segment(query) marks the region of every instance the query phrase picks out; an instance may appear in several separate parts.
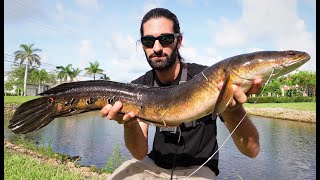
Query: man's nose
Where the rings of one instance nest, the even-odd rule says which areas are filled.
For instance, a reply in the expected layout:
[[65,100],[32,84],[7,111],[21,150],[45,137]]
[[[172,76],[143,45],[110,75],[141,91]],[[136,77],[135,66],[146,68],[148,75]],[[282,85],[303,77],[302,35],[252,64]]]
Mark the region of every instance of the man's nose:
[[164,47],[160,44],[159,40],[156,40],[153,47],[154,52],[161,52],[163,48]]

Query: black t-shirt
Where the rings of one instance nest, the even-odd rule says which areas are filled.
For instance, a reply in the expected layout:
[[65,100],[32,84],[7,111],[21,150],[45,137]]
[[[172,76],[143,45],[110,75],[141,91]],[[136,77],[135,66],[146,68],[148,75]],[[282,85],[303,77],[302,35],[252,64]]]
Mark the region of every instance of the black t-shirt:
[[[183,124],[179,126],[181,131],[181,136],[179,140],[179,133],[164,132],[160,132],[160,128],[156,126],[156,130],[152,149],[148,156],[159,166],[163,168],[170,169],[172,168],[175,155],[176,153],[176,159],[175,166],[183,166],[202,165],[218,148],[217,140],[216,137],[217,133],[216,120],[212,120],[211,114],[190,123]],[[157,78],[153,70],[148,71],[142,76],[131,82],[133,83],[153,86],[155,80],[159,86],[167,86],[180,84],[179,83],[181,76],[181,68],[178,76],[171,84],[162,84]],[[187,81],[189,80],[206,68],[208,66],[205,66],[193,63],[187,63]],[[204,165],[209,167],[217,175],[219,174],[218,163],[219,153],[216,153],[214,157]],[[179,141],[178,150],[177,148],[177,143]]]

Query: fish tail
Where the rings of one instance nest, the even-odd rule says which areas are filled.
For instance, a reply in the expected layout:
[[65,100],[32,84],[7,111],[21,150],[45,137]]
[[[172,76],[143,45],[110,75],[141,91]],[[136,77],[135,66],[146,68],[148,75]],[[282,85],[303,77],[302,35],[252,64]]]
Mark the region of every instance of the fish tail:
[[8,128],[12,130],[14,133],[19,134],[23,134],[37,130],[45,126],[51,122],[55,117],[55,111],[54,106],[51,102],[52,99],[49,97],[39,97],[41,98],[34,99],[26,102],[20,105],[17,109],[13,115],[12,119],[9,122]]

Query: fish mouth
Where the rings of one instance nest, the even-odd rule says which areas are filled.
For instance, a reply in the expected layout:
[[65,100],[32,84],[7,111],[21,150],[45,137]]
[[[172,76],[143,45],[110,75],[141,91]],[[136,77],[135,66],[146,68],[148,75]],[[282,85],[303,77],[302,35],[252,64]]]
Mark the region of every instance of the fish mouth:
[[293,60],[286,61],[285,63],[281,64],[281,69],[278,75],[276,76],[280,76],[288,73],[296,69],[304,64],[308,61],[309,61],[311,57],[308,53],[304,52],[300,52]]
[[299,55],[295,57],[292,61],[287,61],[287,63],[285,63],[282,65],[284,68],[291,67],[296,68],[302,65],[308,61],[309,61],[311,57],[310,56],[309,54],[305,52],[301,52],[300,54],[299,52]]

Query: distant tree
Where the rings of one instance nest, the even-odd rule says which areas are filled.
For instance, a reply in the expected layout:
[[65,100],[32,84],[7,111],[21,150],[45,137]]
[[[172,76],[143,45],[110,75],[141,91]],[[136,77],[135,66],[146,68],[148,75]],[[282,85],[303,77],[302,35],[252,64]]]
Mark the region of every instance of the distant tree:
[[104,71],[99,67],[100,65],[99,63],[96,59],[96,61],[92,63],[93,62],[89,62],[90,64],[90,66],[84,69],[88,72],[86,73],[91,76],[92,74],[93,76],[94,81],[95,79],[95,75],[98,74],[102,73]]
[[102,80],[110,80],[110,79],[106,74],[102,73],[100,74],[103,75],[99,78]]
[[70,74],[69,75],[71,83],[75,77],[76,78],[80,73],[81,71],[79,68],[75,69],[73,67],[72,70]]
[[[34,48],[33,49],[34,44],[29,45],[23,44],[22,44],[19,46],[23,49],[14,52],[15,56],[15,58],[14,62],[20,60],[20,65],[21,65],[25,62],[25,69],[24,82],[23,95],[26,96],[26,90],[28,71],[28,67],[33,65],[34,63],[40,66],[41,64],[40,60],[41,60],[40,56],[34,52],[40,52],[41,50],[42,49]],[[24,61],[26,60],[26,62]]]
[[49,76],[48,72],[44,69],[39,70],[37,69],[36,69],[32,71],[31,74],[32,81],[38,84],[38,90],[39,94],[41,90],[41,84],[42,86],[43,82],[49,81]]
[[309,71],[299,71],[299,72],[292,75],[291,76],[293,84],[297,84],[298,85],[298,89],[302,92],[307,92],[310,87],[315,87],[316,85],[316,75],[314,71],[314,73]]
[[[24,77],[25,73],[25,66],[18,66],[14,68],[9,72],[8,73],[8,81],[10,81],[15,87],[16,85],[17,92],[19,92],[18,95],[24,95],[23,94]],[[28,73],[27,83],[29,83],[31,78],[30,77],[30,73]],[[32,68],[29,70],[32,71]],[[21,94],[20,93],[21,91]]]
[[63,80],[63,82],[67,82],[68,75],[69,76],[71,75],[72,77],[72,64],[68,64],[68,65],[64,67],[65,66],[56,66],[56,68],[58,71],[58,79],[60,79],[60,84]]
[[68,64],[66,67],[62,66],[57,66],[56,69],[60,70],[58,71],[58,75],[57,76],[59,80],[60,78],[60,82],[65,81],[63,82],[67,82],[68,76],[71,82],[72,82],[74,78],[76,78],[79,74],[82,71],[79,68],[75,69],[72,67],[72,64]]
[[272,81],[271,79],[267,85],[265,85],[264,91],[262,93],[265,95],[269,94],[267,93],[270,92],[274,95],[275,94],[279,94],[277,95],[281,94],[281,86],[279,80],[280,79],[272,79]]
[[13,86],[12,82],[11,81],[7,81],[5,84],[5,97],[6,95],[7,90],[8,91],[12,91],[14,89]]

